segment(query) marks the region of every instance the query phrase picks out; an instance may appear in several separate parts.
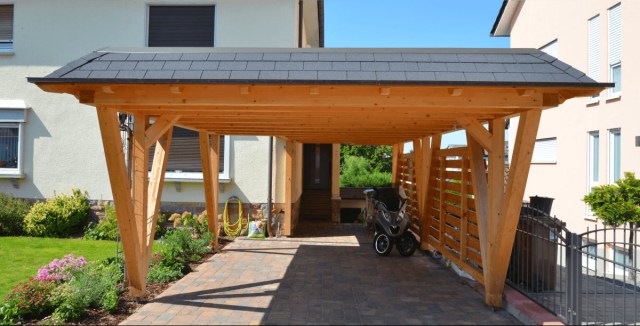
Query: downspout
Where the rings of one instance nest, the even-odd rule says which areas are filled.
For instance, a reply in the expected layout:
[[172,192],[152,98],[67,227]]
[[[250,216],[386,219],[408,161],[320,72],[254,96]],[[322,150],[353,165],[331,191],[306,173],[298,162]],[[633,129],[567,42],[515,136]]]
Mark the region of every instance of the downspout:
[[298,2],[299,8],[298,31],[298,48],[302,48],[303,34],[303,12],[304,14],[303,5],[303,1],[299,0],[299,4]]

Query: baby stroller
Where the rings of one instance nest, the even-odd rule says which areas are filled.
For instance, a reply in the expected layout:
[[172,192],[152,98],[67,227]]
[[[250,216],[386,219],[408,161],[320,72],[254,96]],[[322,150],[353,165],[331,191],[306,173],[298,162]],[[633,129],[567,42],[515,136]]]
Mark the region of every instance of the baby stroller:
[[366,199],[365,212],[366,220],[369,227],[374,229],[374,235],[373,247],[377,254],[383,256],[387,256],[392,250],[394,244],[401,255],[406,257],[410,256],[414,253],[418,246],[416,238],[409,230],[411,223],[411,219],[409,215],[406,211],[406,197],[401,186],[398,191],[392,187],[379,187],[372,189],[368,189],[364,191]]

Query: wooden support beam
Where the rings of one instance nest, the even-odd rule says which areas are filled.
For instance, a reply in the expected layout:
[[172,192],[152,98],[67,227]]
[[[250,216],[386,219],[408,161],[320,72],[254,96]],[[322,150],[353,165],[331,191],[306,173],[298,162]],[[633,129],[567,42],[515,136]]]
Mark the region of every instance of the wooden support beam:
[[205,196],[205,203],[207,212],[208,226],[209,232],[213,234],[215,238],[213,242],[215,251],[217,248],[219,234],[217,225],[218,217],[219,176],[218,172],[219,168],[219,136],[215,134],[211,135],[205,132],[199,132],[199,138],[200,154],[203,173]]
[[393,144],[392,147],[392,185],[395,186],[398,184],[397,172],[396,172],[398,168],[399,149],[399,145],[397,144]]
[[[415,180],[416,184],[415,186],[416,194],[412,194],[412,198],[415,198],[415,202],[419,205],[417,205],[417,212],[420,213],[422,209],[422,197],[424,189],[422,187],[422,176],[424,172],[422,164],[422,159],[423,145],[421,139],[413,139],[413,172],[414,176],[413,180]],[[420,223],[419,227],[422,227],[422,223]],[[422,221],[421,217],[419,221]]]
[[474,191],[474,199],[476,212],[480,246],[484,276],[482,282],[488,278],[491,272],[490,267],[486,267],[489,261],[487,257],[488,249],[488,230],[489,200],[487,175],[484,157],[484,149],[471,135],[467,134],[467,141],[470,160],[471,180]]
[[110,182],[120,233],[122,239],[123,249],[128,279],[128,285],[132,296],[136,297],[140,297],[144,295],[146,283],[146,275],[140,274],[140,265],[144,265],[139,245],[137,225],[134,219],[133,207],[131,195],[131,189],[126,168],[120,133],[119,123],[116,111],[107,108],[97,107],[97,112]]
[[476,120],[471,119],[467,118],[459,118],[458,122],[465,130],[467,134],[471,135],[483,148],[489,152],[493,151],[492,150],[492,135],[481,123]]
[[420,183],[425,190],[423,191],[422,204],[420,207],[422,220],[421,237],[421,248],[425,251],[428,247],[429,231],[430,225],[431,213],[433,202],[433,189],[431,189],[431,184],[430,180],[432,167],[436,153],[440,148],[442,135],[438,134],[431,137],[424,137],[422,140],[423,149],[422,154],[422,179]]
[[182,116],[176,115],[165,114],[157,118],[156,117],[154,124],[147,129],[145,133],[145,143],[147,147],[151,147],[155,143],[170,129],[171,129],[180,118]]
[[147,251],[146,252],[147,257],[151,257],[152,248],[157,224],[158,215],[160,211],[160,207],[166,167],[172,139],[173,129],[171,126],[157,141],[153,158],[151,174],[149,181],[148,197],[147,202],[147,230],[149,230],[146,240]]
[[147,239],[149,232],[147,221],[148,216],[147,209],[148,189],[149,147],[145,144],[146,138],[146,131],[148,127],[148,116],[141,114],[134,114],[134,127],[132,141],[132,162],[131,166],[132,176],[132,194],[135,222],[137,226],[139,244],[142,262],[140,269],[140,273],[145,275],[148,268],[147,245]]
[[292,212],[293,206],[293,162],[293,150],[294,144],[292,140],[287,140],[285,146],[286,155],[285,160],[285,199],[284,197],[285,203],[284,202],[285,210],[284,227],[283,234],[286,236],[291,236],[293,229],[292,230],[293,216]]
[[331,184],[332,194],[332,199],[340,199],[340,150],[341,144],[332,144],[332,180]]
[[533,110],[521,114],[517,133],[509,176],[504,197],[500,205],[500,211],[499,218],[496,222],[493,236],[496,241],[492,249],[492,270],[493,274],[489,281],[491,292],[487,291],[490,306],[501,306],[502,302],[497,299],[501,299],[510,257],[516,232],[522,201],[526,186],[538,128],[541,115],[541,110]]

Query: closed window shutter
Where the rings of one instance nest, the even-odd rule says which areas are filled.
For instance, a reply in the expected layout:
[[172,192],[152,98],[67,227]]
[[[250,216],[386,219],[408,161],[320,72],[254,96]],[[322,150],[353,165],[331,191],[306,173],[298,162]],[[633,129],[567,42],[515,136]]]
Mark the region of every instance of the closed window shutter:
[[[168,159],[166,171],[198,172],[202,172],[202,167],[200,158],[199,137],[198,133],[194,131],[177,127],[174,128]],[[225,137],[220,135],[219,158],[219,173],[222,173],[224,169],[224,155]],[[150,149],[149,169],[150,171],[153,161],[153,154],[155,150],[155,144]]]
[[0,41],[12,41],[13,39],[14,12],[14,5],[0,5]]
[[557,163],[557,143],[556,138],[550,138],[546,139],[542,139],[536,140],[532,159],[532,163]]
[[149,23],[148,46],[151,47],[214,47],[214,6],[151,6],[149,9]]
[[609,65],[613,65],[621,62],[621,52],[622,34],[621,9],[621,4],[619,4],[609,9],[609,18],[608,23],[609,37]]
[[600,39],[600,17],[599,15],[590,19],[588,25],[588,73],[591,78],[599,82],[601,78],[600,69],[600,61],[601,56]]

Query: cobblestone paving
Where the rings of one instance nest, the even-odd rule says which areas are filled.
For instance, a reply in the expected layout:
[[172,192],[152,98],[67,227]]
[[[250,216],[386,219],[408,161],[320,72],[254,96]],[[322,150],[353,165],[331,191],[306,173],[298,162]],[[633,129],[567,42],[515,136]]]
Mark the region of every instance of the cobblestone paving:
[[246,325],[271,324],[518,324],[517,320],[504,311],[493,312],[485,306],[482,297],[441,264],[418,252],[410,258],[401,257],[395,250],[389,257],[378,257],[371,248],[372,234],[357,225],[331,225],[307,227],[303,225],[295,238],[285,238],[260,240],[238,239],[166,291],[121,324],[241,324]]

